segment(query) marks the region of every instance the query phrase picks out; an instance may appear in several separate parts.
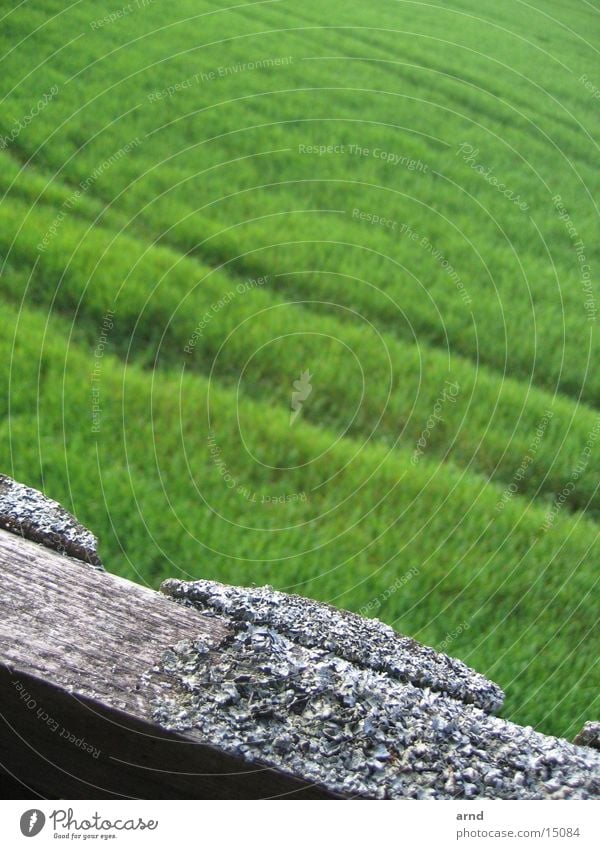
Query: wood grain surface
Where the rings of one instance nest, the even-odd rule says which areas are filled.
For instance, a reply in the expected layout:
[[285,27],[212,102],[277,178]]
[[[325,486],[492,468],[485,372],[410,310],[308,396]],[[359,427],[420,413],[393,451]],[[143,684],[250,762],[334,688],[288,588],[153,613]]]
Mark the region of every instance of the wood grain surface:
[[171,686],[168,681],[155,674],[150,683],[143,673],[158,663],[165,649],[183,639],[201,638],[216,647],[228,632],[227,620],[182,607],[161,594],[59,554],[0,529],[0,765],[13,795],[59,798],[196,798],[331,797],[324,789],[310,785],[284,773],[232,757],[201,741],[195,732],[180,734],[162,730],[152,719],[152,702],[159,689]]

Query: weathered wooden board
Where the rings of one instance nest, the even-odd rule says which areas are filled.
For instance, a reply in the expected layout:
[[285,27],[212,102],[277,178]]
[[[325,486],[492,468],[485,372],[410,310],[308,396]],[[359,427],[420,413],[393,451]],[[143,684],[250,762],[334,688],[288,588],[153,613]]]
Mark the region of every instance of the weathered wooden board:
[[111,797],[169,798],[257,798],[289,795],[322,798],[331,794],[281,772],[248,763],[200,742],[194,731],[183,734],[164,731],[152,719],[152,701],[160,689],[171,685],[158,674],[142,681],[142,674],[157,663],[166,649],[182,639],[200,638],[215,646],[227,632],[227,620],[184,608],[158,593],[56,553],[40,545],[0,529],[0,764],[14,779],[13,793],[23,781],[23,797],[33,793],[48,797],[94,798]]
[[[458,661],[399,634],[381,623],[265,587],[230,587],[210,581],[166,581],[161,595],[19,536],[0,529],[0,774],[11,780],[10,795],[74,798],[261,798],[270,797],[349,798],[600,798],[600,752],[544,735],[494,716],[503,696],[497,685]],[[596,738],[593,723],[585,733]]]

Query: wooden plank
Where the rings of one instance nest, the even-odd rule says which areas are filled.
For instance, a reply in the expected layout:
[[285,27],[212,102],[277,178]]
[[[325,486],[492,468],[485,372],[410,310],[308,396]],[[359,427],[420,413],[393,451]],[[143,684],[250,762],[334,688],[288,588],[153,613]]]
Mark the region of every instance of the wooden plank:
[[142,681],[142,675],[159,662],[165,650],[183,639],[198,638],[215,647],[229,631],[226,620],[179,606],[165,596],[0,530],[0,624],[1,694],[0,762],[8,773],[42,796],[82,798],[123,797],[156,798],[258,798],[291,794],[319,798],[332,795],[282,772],[247,763],[201,742],[197,733],[180,734],[163,730],[152,720],[152,702],[162,689],[168,691],[170,683],[158,674]]
[[600,752],[518,726],[491,714],[502,696],[499,687],[463,664],[397,633],[383,624],[266,587],[231,587],[208,581],[166,581],[161,595],[9,532],[0,531],[0,765],[11,782],[11,794],[22,780],[33,795],[74,798],[248,798],[287,797],[330,798],[356,796],[372,798],[600,798]]

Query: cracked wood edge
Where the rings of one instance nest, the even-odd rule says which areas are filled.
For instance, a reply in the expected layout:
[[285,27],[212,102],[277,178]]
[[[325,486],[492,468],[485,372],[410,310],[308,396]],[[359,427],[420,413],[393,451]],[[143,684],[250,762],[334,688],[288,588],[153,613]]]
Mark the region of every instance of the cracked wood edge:
[[[99,572],[85,564],[0,529],[0,646],[2,707],[0,711],[0,766],[36,795],[79,798],[131,796],[142,798],[223,798],[227,797],[256,798],[289,794],[321,798],[331,795],[324,789],[310,785],[283,772],[248,763],[207,745],[195,732],[177,733],[165,731],[152,720],[152,700],[171,685],[161,675],[141,676],[157,664],[166,649],[184,639],[201,638],[215,647],[230,633],[226,618],[208,616],[181,606],[161,594],[106,572]],[[97,757],[61,736],[63,729],[101,752]],[[37,704],[29,709],[26,696]]]

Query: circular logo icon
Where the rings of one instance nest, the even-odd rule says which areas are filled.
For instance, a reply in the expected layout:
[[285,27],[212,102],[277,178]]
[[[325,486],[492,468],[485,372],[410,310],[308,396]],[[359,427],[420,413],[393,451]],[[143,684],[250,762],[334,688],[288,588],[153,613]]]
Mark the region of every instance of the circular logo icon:
[[21,817],[20,824],[21,831],[24,836],[31,837],[35,836],[41,832],[45,824],[45,815],[41,810],[35,809],[27,810]]

